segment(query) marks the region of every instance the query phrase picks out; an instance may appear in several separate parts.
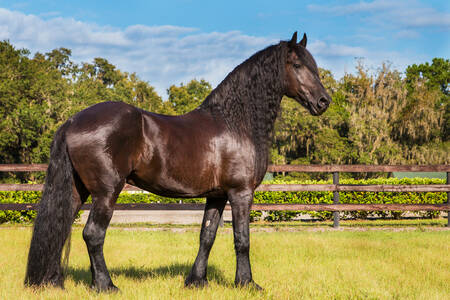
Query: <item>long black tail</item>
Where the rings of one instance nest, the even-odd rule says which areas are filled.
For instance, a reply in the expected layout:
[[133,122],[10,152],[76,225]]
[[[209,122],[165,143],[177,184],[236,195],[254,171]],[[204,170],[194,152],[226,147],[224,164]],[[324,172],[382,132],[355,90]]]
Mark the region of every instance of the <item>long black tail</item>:
[[63,274],[61,266],[61,262],[62,250],[65,242],[70,233],[73,220],[72,188],[73,168],[68,154],[65,133],[67,127],[70,123],[70,121],[62,125],[55,134],[51,147],[50,156],[50,160],[47,172],[42,198],[39,204],[37,216],[35,221],[28,259],[28,263],[25,280],[25,285],[34,286],[49,284],[63,287]]

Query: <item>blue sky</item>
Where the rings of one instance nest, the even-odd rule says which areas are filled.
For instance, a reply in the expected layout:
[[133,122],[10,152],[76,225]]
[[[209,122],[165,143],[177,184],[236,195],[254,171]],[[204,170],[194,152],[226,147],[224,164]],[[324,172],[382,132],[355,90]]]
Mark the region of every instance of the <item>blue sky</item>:
[[338,78],[345,73],[354,72],[355,58],[363,58],[367,67],[374,70],[387,60],[401,72],[409,64],[430,61],[434,57],[450,58],[450,1],[403,1],[376,0],[372,1],[253,1],[191,1],[187,0],[173,1],[46,1],[0,1],[0,40],[9,39],[14,45],[35,51],[46,52],[59,47],[72,48],[74,60],[78,62],[90,62],[96,57],[104,57],[124,71],[134,72],[155,87],[160,95],[166,98],[165,90],[171,85],[202,78],[216,85],[238,64],[255,52],[282,39],[288,39],[294,31],[306,32],[308,36],[308,47],[320,66],[331,70]]

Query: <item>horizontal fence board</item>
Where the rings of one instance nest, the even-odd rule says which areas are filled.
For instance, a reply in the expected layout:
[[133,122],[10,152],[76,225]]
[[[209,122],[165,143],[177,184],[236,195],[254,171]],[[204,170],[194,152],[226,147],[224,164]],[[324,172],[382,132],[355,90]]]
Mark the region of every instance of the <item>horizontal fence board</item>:
[[268,172],[450,172],[450,165],[270,165],[268,168]]
[[[44,185],[42,184],[0,184],[0,191],[42,191]],[[137,187],[130,185],[126,184],[122,191],[143,191],[143,190]]]
[[357,192],[450,192],[450,185],[444,184],[432,184],[430,185],[336,185],[336,191],[343,192],[352,192],[350,191]]
[[450,210],[450,204],[252,204],[252,210],[289,210],[312,211],[386,211],[390,210],[401,211],[429,211],[444,210],[442,211]]
[[0,171],[5,172],[29,172],[46,171],[48,166],[47,164],[0,164]]
[[[450,204],[252,204],[252,210],[271,211],[289,210],[310,211],[388,211],[392,210],[397,211],[450,211]],[[180,204],[176,203],[165,204],[159,203],[131,203],[127,204],[115,204],[115,210],[204,210],[204,204],[198,203],[184,203]],[[0,210],[34,210],[37,208],[37,204],[12,203],[10,204],[0,204]],[[84,210],[89,210],[92,208],[92,204],[84,204],[81,209]],[[226,205],[225,209],[230,210],[231,209],[230,205]]]
[[[270,172],[450,172],[450,165],[270,165],[267,171]],[[47,164],[0,164],[0,172],[27,172],[46,171],[47,167]]]
[[283,191],[287,192],[302,191],[332,191],[336,190],[336,185],[330,184],[262,184],[254,191],[262,191],[260,192],[269,191]]
[[[346,185],[324,184],[262,184],[255,190],[260,192],[269,191],[274,191],[295,192],[302,191],[306,192],[311,191],[328,191],[351,192],[450,192],[450,184],[417,185]],[[0,184],[0,191],[42,191],[43,187],[43,184]],[[144,190],[131,185],[126,185],[122,191],[142,191]]]
[[42,191],[44,185],[42,184],[0,184],[0,191]]
[[450,185],[444,184],[422,185],[346,185],[324,184],[262,184],[255,191],[284,191],[288,192],[305,191],[328,191],[351,192],[450,192]]

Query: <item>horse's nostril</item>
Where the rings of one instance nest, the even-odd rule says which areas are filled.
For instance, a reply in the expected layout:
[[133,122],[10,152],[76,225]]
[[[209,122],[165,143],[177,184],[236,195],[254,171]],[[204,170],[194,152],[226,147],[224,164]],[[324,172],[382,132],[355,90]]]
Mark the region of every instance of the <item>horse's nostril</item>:
[[323,108],[327,106],[329,103],[327,99],[323,97],[321,98],[320,98],[318,102],[318,106],[319,108]]

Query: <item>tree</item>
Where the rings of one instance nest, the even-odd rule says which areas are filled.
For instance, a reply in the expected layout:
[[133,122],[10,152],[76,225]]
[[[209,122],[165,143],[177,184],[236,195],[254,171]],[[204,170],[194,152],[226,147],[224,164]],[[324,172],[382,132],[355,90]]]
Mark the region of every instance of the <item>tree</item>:
[[202,79],[203,80],[198,81],[194,79],[190,81],[187,85],[183,85],[183,82],[179,87],[172,85],[168,90],[169,97],[168,100],[176,114],[183,114],[193,110],[200,105],[205,98],[209,95],[212,90],[211,84]]
[[0,121],[0,163],[42,163],[48,161],[49,149],[53,135],[57,128],[71,116],[89,106],[102,101],[122,101],[141,108],[161,113],[173,112],[169,106],[165,104],[150,84],[140,79],[134,74],[128,74],[119,70],[105,59],[96,58],[93,64],[85,63],[79,65],[74,63],[70,60],[71,50],[64,48],[59,48],[45,54],[36,53],[34,57],[30,59],[30,52],[25,49],[16,49],[7,41],[1,41],[0,46],[0,112],[3,117]]
[[431,64],[427,63],[417,65],[415,64],[407,67],[406,72],[406,80],[410,88],[414,88],[414,83],[419,80],[425,82],[425,84],[432,88],[438,88],[443,94],[448,96],[450,93],[450,60],[442,58],[433,58]]
[[[408,66],[406,70],[406,79],[408,86],[408,90],[411,95],[409,107],[411,107],[417,104],[417,96],[415,99],[414,95],[421,94],[425,88],[429,90],[436,90],[440,91],[440,97],[434,98],[439,101],[427,104],[435,106],[438,109],[442,108],[444,110],[443,121],[443,127],[441,131],[441,137],[443,141],[448,141],[450,138],[450,66],[450,60],[442,58],[433,58],[431,65],[427,62],[423,64]],[[405,115],[409,112],[405,111]]]
[[[386,64],[374,72],[369,72],[360,61],[354,74],[347,74],[337,81],[329,70],[320,69],[321,81],[334,100],[328,109],[320,118],[312,116],[300,104],[289,98],[282,99],[282,109],[276,123],[271,153],[272,163],[333,164],[446,164],[450,163],[449,118],[449,101],[450,61],[442,58],[436,58],[430,63],[409,66],[404,76]],[[208,96],[212,89],[211,85],[204,80],[193,80],[185,84],[168,88],[169,100],[164,102],[149,83],[140,79],[136,74],[123,72],[104,58],[97,58],[91,63],[77,64],[71,61],[71,50],[64,48],[55,49],[45,54],[37,53],[32,57],[27,49],[17,49],[7,41],[1,41],[0,46],[0,113],[3,117],[0,121],[0,163],[43,163],[48,161],[50,143],[57,128],[71,116],[93,104],[104,101],[122,101],[149,111],[173,115],[186,113],[194,109]],[[24,174],[22,180],[30,179],[29,174]]]
[[64,108],[63,104],[67,99],[67,93],[69,89],[69,84],[53,61],[47,59],[44,55],[37,53],[33,58],[29,58],[29,51],[24,49],[16,49],[7,41],[2,41],[0,45],[0,113],[4,116],[0,122],[0,163],[28,163],[45,161],[48,157],[48,151],[52,134],[64,116],[60,113]]

